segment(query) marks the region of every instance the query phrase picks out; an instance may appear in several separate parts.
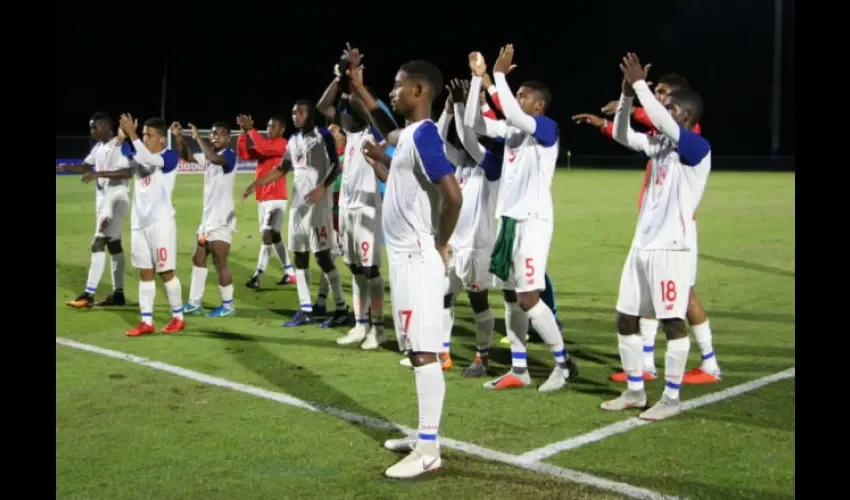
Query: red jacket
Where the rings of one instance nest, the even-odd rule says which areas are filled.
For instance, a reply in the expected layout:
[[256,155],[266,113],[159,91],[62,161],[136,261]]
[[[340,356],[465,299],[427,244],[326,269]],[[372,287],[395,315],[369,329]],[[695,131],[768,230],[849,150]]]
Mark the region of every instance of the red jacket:
[[[287,147],[287,140],[282,137],[271,139],[266,139],[257,130],[253,129],[248,132],[255,147],[249,148],[245,134],[239,134],[237,141],[237,154],[240,159],[247,160],[257,160],[256,179],[260,179],[279,166]],[[257,201],[278,200],[287,200],[287,189],[286,178],[282,177],[277,181],[258,187],[255,194]]]

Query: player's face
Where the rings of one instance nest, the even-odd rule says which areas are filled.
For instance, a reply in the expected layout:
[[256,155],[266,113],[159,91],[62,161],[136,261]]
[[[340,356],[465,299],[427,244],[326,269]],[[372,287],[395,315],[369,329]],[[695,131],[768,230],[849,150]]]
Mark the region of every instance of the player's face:
[[293,123],[296,128],[303,128],[309,124],[310,114],[309,108],[305,105],[295,105],[292,110],[292,117]]
[[672,91],[672,87],[669,84],[663,83],[659,83],[655,88],[654,94],[656,99],[663,104],[665,99]]
[[422,87],[408,77],[407,73],[403,71],[399,71],[396,76],[394,86],[390,94],[391,106],[393,110],[403,115],[408,114],[413,108],[420,95],[422,95]]
[[272,139],[277,138],[281,136],[285,130],[285,124],[277,120],[269,120],[267,124],[267,136]]
[[531,116],[542,114],[544,109],[545,103],[540,97],[539,93],[533,89],[521,85],[517,92],[516,98],[523,112]]
[[688,124],[690,117],[690,111],[676,104],[670,96],[666,96],[662,102],[673,118],[679,125],[684,126]]
[[142,141],[147,149],[153,153],[157,153],[165,148],[166,139],[164,135],[160,134],[159,130],[152,127],[144,126],[143,128]]
[[105,120],[98,120],[90,122],[90,133],[93,139],[100,141],[104,141],[109,138],[110,130],[108,125]]
[[219,150],[224,148],[229,144],[230,140],[230,136],[229,131],[222,127],[215,127],[211,129],[210,141],[216,150]]

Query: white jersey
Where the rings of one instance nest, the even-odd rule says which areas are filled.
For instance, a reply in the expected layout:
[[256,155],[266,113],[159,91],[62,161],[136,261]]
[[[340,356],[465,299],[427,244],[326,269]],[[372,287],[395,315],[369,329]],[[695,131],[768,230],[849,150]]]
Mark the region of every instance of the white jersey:
[[132,157],[131,167],[133,172],[134,182],[131,216],[131,229],[142,229],[161,221],[174,217],[175,211],[172,202],[172,195],[175,184],[179,156],[175,150],[166,149],[158,153],[150,153],[139,139],[133,142],[134,151],[130,151],[129,143],[125,143],[124,153]]
[[651,250],[695,250],[695,225],[694,216],[703,195],[711,167],[710,144],[700,135],[680,127],[678,144],[661,133],[646,137],[651,161],[651,168],[632,246],[636,248]]
[[[293,173],[293,192],[291,200],[291,209],[297,209],[307,204],[306,199],[310,192],[326,179],[337,159],[336,147],[331,133],[325,127],[316,127],[306,133],[298,132],[292,135],[288,141],[284,159],[291,162]],[[330,210],[332,206],[332,190],[328,189],[326,193],[326,198],[318,203]]]
[[423,120],[408,125],[401,132],[393,155],[385,192],[382,223],[388,249],[394,251],[419,251],[426,245],[434,245],[438,224],[440,197],[435,183],[445,176],[454,174],[454,167],[445,156],[444,144],[433,121]]
[[366,139],[381,143],[382,137],[375,127],[371,126],[359,132],[346,132],[346,147],[344,163],[342,169],[342,179],[339,197],[339,208],[344,209],[350,209],[367,207],[380,208],[381,200],[378,179],[373,169],[366,160],[362,152],[362,146]]
[[524,131],[507,121],[505,136],[505,148],[502,175],[496,211],[496,217],[509,217],[517,220],[536,219],[553,221],[553,204],[551,190],[558,154],[558,124],[546,116],[539,115],[534,117],[536,125],[533,135]]
[[496,240],[497,225],[494,215],[495,201],[499,183],[498,176],[493,181],[486,168],[491,166],[501,170],[500,160],[488,152],[484,161],[492,165],[477,166],[469,157],[467,163],[456,168],[455,175],[463,196],[463,204],[460,212],[455,230],[451,238],[451,245],[455,250],[470,249],[491,249]]
[[[115,140],[111,140],[106,142],[99,142],[95,144],[90,152],[84,160],[84,163],[93,166],[95,171],[99,172],[120,170],[129,167],[129,163],[126,157],[122,156],[121,151],[121,147],[117,146]],[[95,180],[96,197],[99,201],[108,195],[128,196],[129,179],[99,178]]]
[[224,165],[217,165],[211,162],[201,153],[193,155],[198,164],[204,168],[204,199],[201,226],[207,228],[213,228],[231,225],[235,218],[234,196],[236,156],[235,152],[230,148],[226,148],[217,152],[220,156],[224,157],[226,161]]

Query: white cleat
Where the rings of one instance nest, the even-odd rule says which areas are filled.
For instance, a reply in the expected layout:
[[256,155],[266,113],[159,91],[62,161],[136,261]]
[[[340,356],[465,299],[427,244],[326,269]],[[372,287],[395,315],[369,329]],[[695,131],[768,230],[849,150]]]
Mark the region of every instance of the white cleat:
[[567,379],[569,375],[569,371],[565,371],[558,367],[555,367],[546,381],[542,385],[538,387],[538,392],[544,393],[547,392],[551,392],[559,390],[567,386]]
[[600,405],[601,409],[609,411],[620,411],[632,408],[644,409],[647,405],[647,397],[645,391],[628,391],[628,390],[621,393],[621,395],[615,399],[604,402]]
[[400,365],[407,368],[413,368],[412,363],[409,357],[403,357],[399,362]]
[[349,345],[362,342],[366,337],[367,333],[365,325],[356,325],[352,327],[346,335],[342,337],[337,339],[336,342],[339,345]]
[[386,337],[384,333],[382,328],[372,326],[370,331],[365,337],[365,339],[361,345],[361,349],[366,350],[374,350],[378,348],[382,344],[386,341]]
[[672,399],[662,395],[661,400],[653,406],[639,415],[639,419],[650,421],[657,421],[677,415],[681,412],[680,399]]
[[439,453],[435,456],[422,453],[418,448],[411,451],[410,454],[386,470],[385,474],[388,478],[397,479],[408,479],[416,477],[430,471],[437,471],[441,466],[441,460]]
[[389,450],[396,452],[409,452],[413,451],[417,442],[417,435],[412,435],[404,438],[396,439],[390,439],[384,442],[384,447]]

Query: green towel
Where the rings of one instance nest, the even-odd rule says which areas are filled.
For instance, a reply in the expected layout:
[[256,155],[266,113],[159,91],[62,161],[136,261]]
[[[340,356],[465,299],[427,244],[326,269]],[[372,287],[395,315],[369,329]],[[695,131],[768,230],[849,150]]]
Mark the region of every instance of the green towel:
[[512,265],[513,265],[513,249],[515,237],[517,220],[503,216],[501,221],[502,223],[499,230],[491,256],[491,261],[489,271],[494,275],[503,281],[505,281],[509,278]]

